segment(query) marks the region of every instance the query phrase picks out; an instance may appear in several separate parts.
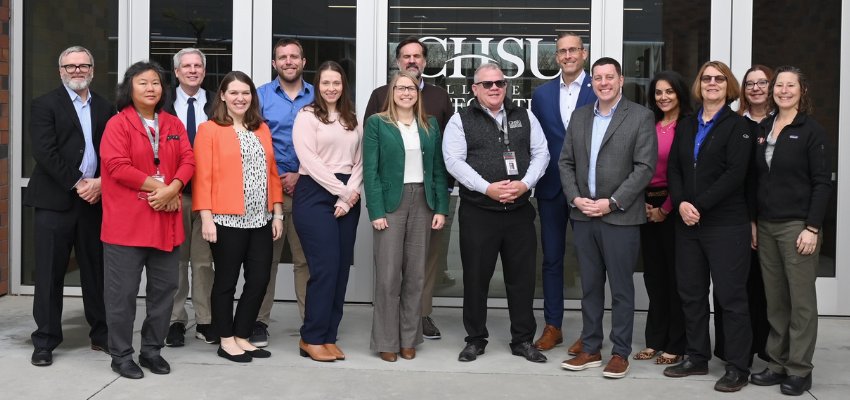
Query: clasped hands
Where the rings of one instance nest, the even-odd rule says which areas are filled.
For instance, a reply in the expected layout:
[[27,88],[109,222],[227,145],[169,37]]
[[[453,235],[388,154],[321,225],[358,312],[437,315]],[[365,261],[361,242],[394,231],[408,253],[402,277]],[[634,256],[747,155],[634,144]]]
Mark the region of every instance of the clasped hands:
[[[354,191],[349,198],[345,203],[348,205],[349,209],[356,205],[360,198],[360,193],[355,191]],[[337,218],[344,216],[349,212],[343,206],[335,206],[334,215]]]
[[601,217],[611,212],[610,205],[610,200],[606,198],[604,199],[594,199],[579,197],[573,198],[573,204],[585,215],[589,217]]
[[179,195],[180,191],[179,185],[172,184],[170,185],[159,187],[149,193],[147,199],[148,203],[154,210],[159,211],[173,212],[180,210],[180,199]]
[[90,204],[95,204],[101,200],[101,178],[84,178],[79,181],[75,187],[77,193],[82,199]]
[[525,183],[519,180],[512,181],[510,180],[502,180],[504,181],[494,182],[487,186],[485,194],[492,199],[504,204],[509,203],[513,203],[516,199],[524,194],[529,190]]

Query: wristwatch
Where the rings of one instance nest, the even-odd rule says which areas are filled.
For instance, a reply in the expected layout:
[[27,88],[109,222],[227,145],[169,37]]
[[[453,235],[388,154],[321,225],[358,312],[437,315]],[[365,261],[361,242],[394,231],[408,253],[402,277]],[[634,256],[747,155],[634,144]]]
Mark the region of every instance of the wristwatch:
[[612,213],[617,211],[620,210],[619,203],[612,197],[610,197],[609,200],[609,208]]

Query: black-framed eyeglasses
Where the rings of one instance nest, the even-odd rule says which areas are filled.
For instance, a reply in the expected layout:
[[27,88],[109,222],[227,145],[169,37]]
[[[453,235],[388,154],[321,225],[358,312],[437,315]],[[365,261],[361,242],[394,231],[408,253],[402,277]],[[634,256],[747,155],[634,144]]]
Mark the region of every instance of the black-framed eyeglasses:
[[85,73],[89,72],[92,66],[92,64],[66,64],[60,66],[68,73],[72,73],[76,71],[78,68],[81,72]]
[[481,86],[485,89],[490,89],[495,85],[499,88],[505,88],[507,84],[507,80],[499,80],[497,81],[482,81],[474,83],[474,85],[479,85]]
[[724,75],[702,75],[700,79],[701,79],[701,82],[706,84],[710,83],[713,79],[716,83],[721,84],[727,81],[727,77]]
[[393,87],[395,91],[400,93],[411,92],[415,92],[419,89],[415,86],[403,86],[395,85]]
[[745,88],[749,90],[753,89],[755,85],[759,87],[759,88],[764,89],[768,86],[769,82],[769,81],[762,79],[763,80],[753,81],[746,81],[745,84]]
[[570,55],[574,55],[579,53],[584,48],[575,47],[571,47],[569,48],[562,48],[557,50],[557,54],[563,56],[568,54]]

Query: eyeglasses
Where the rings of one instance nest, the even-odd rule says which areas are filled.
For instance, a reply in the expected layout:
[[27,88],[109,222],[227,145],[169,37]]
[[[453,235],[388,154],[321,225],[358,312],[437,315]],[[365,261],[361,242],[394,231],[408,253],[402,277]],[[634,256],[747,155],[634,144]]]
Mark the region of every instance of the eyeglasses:
[[505,88],[507,84],[507,80],[500,80],[496,81],[482,81],[474,83],[472,84],[475,85],[479,85],[483,87],[485,89],[490,89],[495,85],[499,88]]
[[417,91],[418,88],[415,86],[399,86],[397,85],[393,87],[396,92],[402,93],[409,92],[413,92]]
[[702,75],[700,79],[702,83],[709,84],[713,79],[716,83],[721,84],[727,81],[727,77],[724,75]]
[[65,65],[61,65],[61,66],[67,73],[71,73],[75,72],[78,68],[81,71],[79,72],[88,73],[92,66],[92,64],[67,64]]
[[753,89],[755,85],[759,87],[759,88],[764,89],[768,86],[769,82],[766,80],[762,79],[754,82],[752,81],[746,81],[745,84],[745,88],[749,90]]
[[571,48],[562,48],[557,50],[557,54],[563,56],[568,54],[570,55],[574,55],[579,53],[584,48],[573,47],[569,47]]

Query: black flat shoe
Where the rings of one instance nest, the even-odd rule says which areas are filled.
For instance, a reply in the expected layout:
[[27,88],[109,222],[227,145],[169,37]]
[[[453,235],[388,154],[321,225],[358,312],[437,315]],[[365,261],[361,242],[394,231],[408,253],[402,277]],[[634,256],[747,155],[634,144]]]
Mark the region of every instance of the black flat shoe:
[[121,376],[130,379],[139,379],[143,378],[144,374],[140,367],[131,359],[128,359],[118,364],[114,359],[111,363],[111,367],[113,371],[117,373]]
[[685,377],[693,375],[708,375],[708,369],[707,362],[698,363],[692,361],[688,358],[680,363],[666,368],[664,369],[663,374],[668,377],[675,377],[673,378]]
[[510,346],[512,354],[516,356],[524,357],[526,360],[537,363],[543,363],[547,361],[547,357],[543,354],[529,342],[522,342],[520,343],[511,343]]
[[92,342],[94,343],[91,343],[91,350],[96,351],[102,352],[108,355],[109,354],[108,346],[104,344],[96,343]]
[[485,353],[486,342],[482,343],[468,342],[459,355],[458,360],[462,362],[467,362],[476,360],[478,355],[481,355]]
[[236,355],[232,355],[226,352],[223,348],[219,347],[216,353],[221,357],[227,359],[234,362],[243,363],[251,362],[252,356],[247,352],[240,354]]
[[734,367],[729,366],[727,369],[725,375],[716,382],[714,389],[721,392],[736,392],[740,390],[748,384],[749,371],[741,371]]
[[812,376],[810,372],[809,376],[803,377],[790,375],[781,383],[780,390],[782,394],[796,396],[802,395],[806,391],[811,389],[812,383]]
[[141,367],[148,368],[152,373],[161,375],[165,374],[169,374],[171,372],[169,363],[163,358],[159,355],[151,357],[146,357],[139,355],[139,363]]
[[246,350],[245,349],[245,353],[249,355],[253,358],[267,358],[271,357],[271,353],[269,351],[262,349],[258,348],[250,351]]
[[32,354],[31,361],[32,365],[37,366],[48,366],[52,365],[53,360],[52,351],[45,349],[40,349],[36,348]]
[[759,373],[752,374],[750,378],[750,382],[756,385],[761,386],[770,386],[780,384],[789,376],[783,373],[778,373],[774,372],[767,367],[765,370]]

